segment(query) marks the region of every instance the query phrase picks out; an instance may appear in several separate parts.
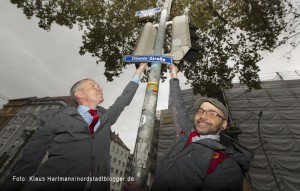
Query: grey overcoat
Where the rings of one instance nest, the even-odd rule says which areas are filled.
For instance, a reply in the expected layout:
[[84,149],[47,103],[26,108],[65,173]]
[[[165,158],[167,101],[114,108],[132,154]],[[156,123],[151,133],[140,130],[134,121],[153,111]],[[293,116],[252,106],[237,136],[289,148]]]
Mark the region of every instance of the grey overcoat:
[[[122,94],[116,100],[112,106],[107,109],[98,106],[97,109],[100,116],[101,125],[92,136],[90,133],[88,125],[82,117],[77,111],[75,107],[68,107],[61,109],[55,109],[47,110],[41,113],[38,118],[38,127],[35,133],[20,159],[14,167],[11,173],[6,179],[0,187],[0,189],[5,191],[14,190],[30,191],[41,190],[49,190],[53,191],[60,190],[66,191],[70,190],[75,191],[83,191],[86,184],[85,178],[90,176],[98,178],[110,176],[110,141],[111,127],[116,121],[119,116],[126,106],[129,105],[137,89],[138,84],[134,82],[130,82],[125,88]],[[110,189],[110,181],[93,181],[92,186],[92,191],[98,190],[105,191]],[[48,159],[41,165],[40,164],[47,150],[49,153]],[[16,181],[16,177],[25,178],[25,181]],[[69,180],[63,179],[68,177]],[[34,179],[31,178],[35,175]]]

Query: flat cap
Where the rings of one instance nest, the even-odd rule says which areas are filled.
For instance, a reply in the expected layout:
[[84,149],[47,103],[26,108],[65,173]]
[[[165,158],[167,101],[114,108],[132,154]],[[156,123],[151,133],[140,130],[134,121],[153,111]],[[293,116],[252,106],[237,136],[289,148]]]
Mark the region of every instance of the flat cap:
[[223,112],[225,119],[228,120],[228,111],[226,107],[225,108],[224,104],[217,100],[218,99],[203,97],[201,97],[197,99],[194,105],[194,108],[197,112],[199,109],[200,105],[204,102],[208,102],[212,104]]

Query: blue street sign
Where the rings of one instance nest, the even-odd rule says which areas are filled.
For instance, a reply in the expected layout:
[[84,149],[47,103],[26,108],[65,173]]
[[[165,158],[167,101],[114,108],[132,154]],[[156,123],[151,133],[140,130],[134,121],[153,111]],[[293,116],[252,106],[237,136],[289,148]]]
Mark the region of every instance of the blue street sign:
[[136,12],[135,16],[143,17],[155,15],[155,13],[160,12],[161,10],[161,8],[152,8],[150,9],[139,11]]
[[169,64],[173,64],[173,58],[171,57],[159,55],[126,55],[123,59],[124,62],[135,62],[140,63],[144,62],[149,63],[158,63]]

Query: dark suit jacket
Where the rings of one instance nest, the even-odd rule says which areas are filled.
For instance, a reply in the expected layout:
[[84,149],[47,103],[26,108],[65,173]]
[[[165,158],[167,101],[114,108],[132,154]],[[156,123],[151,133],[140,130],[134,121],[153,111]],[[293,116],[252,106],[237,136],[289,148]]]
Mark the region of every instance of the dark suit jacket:
[[[130,82],[126,87],[123,92],[109,109],[105,109],[101,107],[96,107],[100,116],[101,125],[92,136],[90,133],[88,125],[82,117],[77,111],[75,107],[68,107],[61,109],[55,109],[47,110],[41,113],[38,118],[38,127],[35,134],[25,150],[21,158],[14,167],[11,173],[0,186],[0,190],[27,190],[25,191],[46,190],[83,191],[86,181],[73,181],[71,178],[85,178],[90,175],[94,177],[106,177],[110,176],[110,141],[111,125],[115,123],[117,119],[126,106],[129,105],[137,89],[138,84],[134,82]],[[110,190],[110,181],[94,181],[92,184],[92,191],[97,190]],[[49,154],[48,158],[43,164],[39,165],[48,149]],[[15,181],[16,177],[26,178],[26,181]],[[35,175],[39,180],[31,181],[29,177]],[[70,178],[69,180],[62,180],[56,181],[60,178]]]

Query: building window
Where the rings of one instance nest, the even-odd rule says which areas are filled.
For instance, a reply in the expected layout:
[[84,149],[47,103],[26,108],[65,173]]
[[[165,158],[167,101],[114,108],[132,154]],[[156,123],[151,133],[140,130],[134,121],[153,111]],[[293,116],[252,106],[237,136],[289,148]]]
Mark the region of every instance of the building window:
[[111,167],[111,173],[113,173],[114,169],[115,168]]
[[24,123],[26,121],[27,117],[26,116],[22,116],[22,123]]
[[49,107],[47,106],[42,106],[42,110],[41,108],[42,111],[47,109]]
[[122,162],[122,167],[125,167],[125,162]]
[[25,112],[29,112],[31,108],[32,107],[26,107],[28,108],[24,109]]
[[116,176],[117,174],[118,176],[118,172],[119,172],[117,168],[115,171]]
[[121,156],[123,156],[123,151],[121,151]]
[[35,108],[35,112],[38,112],[40,110],[40,106],[38,106]]
[[21,117],[19,116],[14,117],[16,118],[12,118],[15,119],[11,121],[13,121],[13,123],[17,124],[21,122]]
[[118,165],[120,166],[121,165],[121,161],[119,159],[118,161]]
[[114,158],[113,161],[113,163],[116,163],[116,158]]
[[117,149],[116,152],[117,155],[119,153],[119,149]]
[[33,125],[35,122],[35,118],[34,117],[30,117],[26,119],[26,124],[29,125],[33,126]]
[[120,176],[124,175],[123,174],[122,170],[121,172],[120,170]]
[[7,108],[5,112],[7,113],[11,113],[9,112],[12,111],[12,108],[10,107],[11,108]]
[[115,147],[113,145],[112,147],[112,151],[114,151]]
[[4,123],[6,120],[5,118],[1,118],[0,120],[0,124]]

